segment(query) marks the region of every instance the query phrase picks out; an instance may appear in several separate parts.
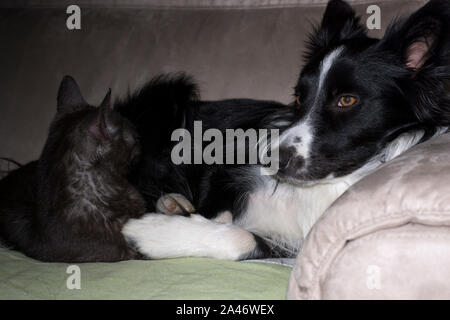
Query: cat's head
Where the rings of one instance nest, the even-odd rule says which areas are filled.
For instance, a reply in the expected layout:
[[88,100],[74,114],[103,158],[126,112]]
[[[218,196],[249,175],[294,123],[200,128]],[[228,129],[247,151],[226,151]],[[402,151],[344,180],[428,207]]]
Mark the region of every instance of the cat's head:
[[64,161],[70,161],[69,165],[82,166],[87,168],[97,166],[105,166],[117,173],[122,173],[136,160],[140,153],[137,134],[131,123],[114,110],[111,104],[111,89],[107,93],[100,106],[96,107],[89,105],[82,96],[81,91],[75,80],[69,76],[65,76],[60,85],[57,100],[57,113],[51,125],[49,135],[43,155],[49,162]]

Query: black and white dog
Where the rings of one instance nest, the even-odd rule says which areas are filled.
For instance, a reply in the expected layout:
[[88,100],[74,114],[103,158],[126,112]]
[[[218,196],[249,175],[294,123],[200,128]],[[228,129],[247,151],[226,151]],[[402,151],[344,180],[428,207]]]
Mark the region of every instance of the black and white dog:
[[[326,208],[353,184],[414,145],[445,132],[450,122],[450,98],[448,91],[450,80],[450,2],[446,0],[433,0],[406,19],[396,21],[390,26],[382,39],[370,39],[352,8],[342,0],[333,0],[329,3],[320,26],[311,34],[305,55],[306,61],[295,88],[295,101],[287,107],[276,103],[247,100],[235,100],[212,102],[196,102],[195,87],[183,78],[157,80],[119,106],[123,114],[134,122],[141,136],[145,155],[133,176],[133,180],[147,199],[150,209],[160,190],[182,194],[193,203],[199,213],[188,216],[157,214],[147,214],[143,218],[130,220],[123,229],[123,235],[141,252],[151,258],[198,256],[233,260],[254,257],[291,256],[296,253],[303,239]],[[283,130],[279,140],[280,169],[275,176],[262,176],[259,172],[260,166],[177,166],[170,164],[167,146],[154,144],[158,120],[146,115],[145,102],[153,99],[167,105],[169,95],[171,107],[165,108],[167,119],[176,119],[167,132],[157,132],[164,139],[169,139],[170,130],[178,126],[190,128],[192,120],[202,120],[206,127],[228,128],[246,128],[266,126],[278,126]]]

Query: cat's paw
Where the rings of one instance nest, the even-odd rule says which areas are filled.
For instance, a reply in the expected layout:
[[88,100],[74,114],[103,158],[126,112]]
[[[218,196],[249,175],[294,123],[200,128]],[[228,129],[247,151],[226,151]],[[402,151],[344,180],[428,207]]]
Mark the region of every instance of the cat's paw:
[[158,200],[156,204],[156,208],[158,212],[163,213],[169,215],[187,215],[191,214],[195,212],[195,208],[194,207],[189,200],[186,199],[183,195],[174,193],[170,193],[162,196]]

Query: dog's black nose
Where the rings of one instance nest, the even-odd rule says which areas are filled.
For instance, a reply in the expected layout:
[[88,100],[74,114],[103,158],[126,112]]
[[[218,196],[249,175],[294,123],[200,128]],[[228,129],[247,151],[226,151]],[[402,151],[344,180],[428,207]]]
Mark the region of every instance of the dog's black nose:
[[298,170],[302,169],[305,164],[305,160],[302,156],[298,156],[295,147],[291,146],[286,148],[281,146],[279,153],[279,173],[285,176],[295,176]]
[[289,165],[291,161],[295,154],[295,149],[294,147],[290,147],[286,148],[285,147],[281,147],[279,151],[279,169],[281,170],[285,170]]

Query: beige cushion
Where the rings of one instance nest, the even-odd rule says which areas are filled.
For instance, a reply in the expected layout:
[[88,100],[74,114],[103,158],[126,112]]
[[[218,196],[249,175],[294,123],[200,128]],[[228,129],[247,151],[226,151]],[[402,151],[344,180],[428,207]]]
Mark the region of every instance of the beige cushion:
[[352,187],[327,210],[308,235],[291,275],[287,297],[291,299],[415,299],[450,298],[450,205],[450,134],[446,134],[411,149]]

